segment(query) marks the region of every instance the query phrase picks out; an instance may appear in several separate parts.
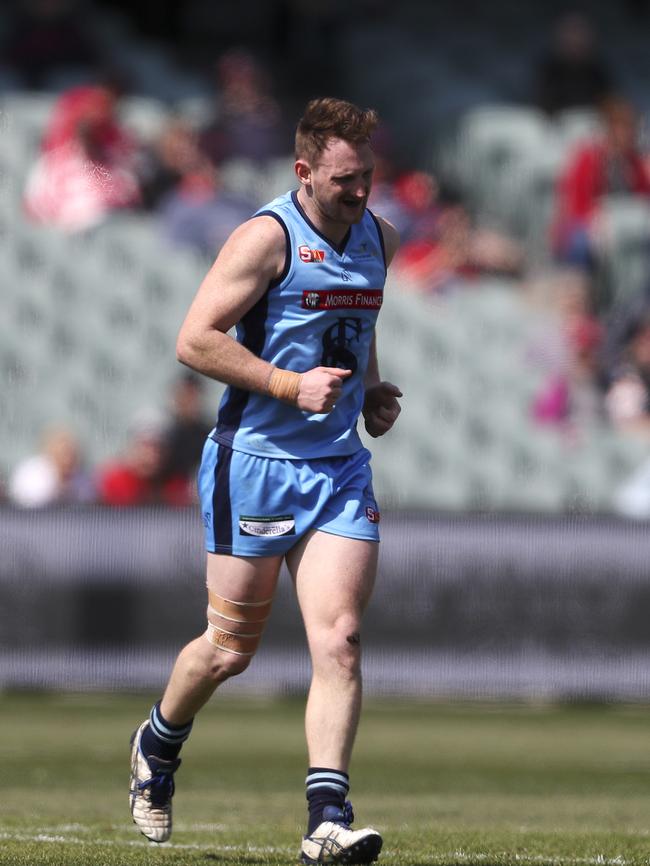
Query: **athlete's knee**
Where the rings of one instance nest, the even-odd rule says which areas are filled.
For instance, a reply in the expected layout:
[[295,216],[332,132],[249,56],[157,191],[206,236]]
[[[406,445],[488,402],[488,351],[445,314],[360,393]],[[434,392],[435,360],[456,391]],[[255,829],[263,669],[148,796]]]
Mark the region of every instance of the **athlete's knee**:
[[322,659],[324,669],[335,670],[338,676],[355,677],[360,673],[361,653],[361,638],[360,623],[356,617],[344,616],[337,619],[331,627],[322,630],[312,644],[316,658],[315,663]]
[[261,602],[237,602],[228,600],[209,590],[208,625],[204,636],[213,648],[211,676],[218,682],[241,673],[248,667],[257,650],[266,620],[270,612],[272,599]]
[[241,658],[228,655],[206,641],[205,634],[190,645],[192,652],[185,651],[184,664],[184,672],[189,682],[205,684],[210,683],[215,688],[228,679],[243,671],[248,665],[250,658]]
[[[248,667],[252,659],[252,655],[248,656],[244,656],[227,653],[221,648],[213,645],[212,652],[208,665],[208,678],[217,685],[221,684],[227,680],[244,672]],[[207,630],[205,636],[209,639]]]

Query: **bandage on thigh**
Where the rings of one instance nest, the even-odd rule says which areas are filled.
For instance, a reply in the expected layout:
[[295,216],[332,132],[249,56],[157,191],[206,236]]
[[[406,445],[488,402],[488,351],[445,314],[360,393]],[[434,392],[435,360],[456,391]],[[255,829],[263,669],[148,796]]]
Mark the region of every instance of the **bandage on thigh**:
[[209,590],[208,594],[209,602],[209,611],[231,622],[240,623],[264,623],[269,616],[273,598],[260,602],[243,602],[233,601],[220,596]]
[[264,626],[270,611],[272,599],[261,602],[237,602],[229,600],[209,591],[208,626],[205,636],[213,645],[226,652],[244,656],[253,656],[260,641]]

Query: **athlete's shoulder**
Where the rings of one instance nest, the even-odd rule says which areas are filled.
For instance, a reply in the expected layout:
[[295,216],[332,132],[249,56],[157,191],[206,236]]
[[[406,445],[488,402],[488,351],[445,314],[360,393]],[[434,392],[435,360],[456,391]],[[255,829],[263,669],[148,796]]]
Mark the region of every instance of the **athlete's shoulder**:
[[241,224],[233,231],[226,244],[236,251],[246,250],[252,252],[256,250],[255,258],[268,254],[271,250],[284,250],[285,242],[285,234],[282,223],[275,218],[272,212],[258,212]]
[[393,224],[381,216],[373,213],[373,216],[381,233],[385,252],[386,262],[386,267],[390,264],[400,244],[400,236],[398,231]]
[[285,233],[282,226],[269,215],[255,215],[235,228],[221,249],[211,270],[210,274],[222,274],[229,280],[244,278],[254,273],[260,282],[274,281],[284,269],[286,258],[286,244]]
[[287,192],[278,196],[260,208],[256,212],[255,216],[261,216],[265,215],[273,217],[281,216],[293,210],[293,204],[292,191]]

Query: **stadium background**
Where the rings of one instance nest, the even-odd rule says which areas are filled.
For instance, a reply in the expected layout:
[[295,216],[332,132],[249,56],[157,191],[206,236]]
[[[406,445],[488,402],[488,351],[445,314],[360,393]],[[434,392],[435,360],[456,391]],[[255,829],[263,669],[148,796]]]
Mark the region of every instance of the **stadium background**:
[[[120,116],[143,142],[153,141],[174,113],[196,124],[219,109],[211,76],[218,55],[241,45],[265,62],[284,115],[292,122],[308,96],[332,92],[378,109],[391,136],[393,158],[401,171],[418,169],[455,184],[472,213],[516,238],[542,288],[533,298],[513,279],[486,277],[441,296],[422,297],[391,276],[380,322],[382,374],[404,387],[404,412],[393,434],[372,445],[377,493],[383,507],[383,558],[366,635],[366,680],[371,694],[480,697],[649,698],[648,535],[643,506],[630,518],[619,492],[648,455],[648,445],[599,421],[569,429],[536,424],[530,406],[547,373],[529,358],[553,320],[553,273],[548,237],[555,185],[573,144],[599,127],[594,110],[574,110],[550,120],[532,104],[532,78],[564,3],[328,2],[170,2],[131,8],[130,4],[70,3],[101,44],[102,67],[117,70],[129,81]],[[64,66],[29,88],[9,63],[0,69],[0,264],[3,300],[0,321],[0,469],[6,482],[17,462],[36,450],[42,432],[51,422],[65,422],[80,437],[89,462],[99,463],[124,446],[133,417],[144,407],[162,407],[176,373],[175,332],[208,265],[205,256],[167,245],[150,214],[120,212],[91,231],[69,235],[28,221],[21,207],[25,184],[56,96],[72,85],[94,80],[92,67]],[[0,512],[0,686],[117,689],[161,686],[177,648],[203,623],[201,532],[193,508],[114,510],[90,505],[27,510],[4,503]],[[612,199],[603,206],[610,230],[595,275],[603,311],[646,292],[649,212],[644,202]],[[619,89],[644,113],[650,110],[650,61],[645,3],[590,3],[587,10]],[[263,649],[246,676],[225,688],[266,693],[304,691],[309,669],[286,574]],[[221,169],[225,187],[262,203],[291,183],[289,148],[261,164],[233,157]],[[11,15],[5,13],[0,34],[10,49]],[[207,396],[215,407],[221,390],[214,385]]]

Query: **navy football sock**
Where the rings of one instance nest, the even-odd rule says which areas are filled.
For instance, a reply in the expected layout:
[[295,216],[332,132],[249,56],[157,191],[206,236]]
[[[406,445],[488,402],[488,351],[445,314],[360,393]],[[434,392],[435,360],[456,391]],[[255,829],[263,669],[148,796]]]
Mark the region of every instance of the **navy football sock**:
[[140,746],[142,752],[145,757],[152,755],[164,760],[175,760],[180,752],[182,745],[189,736],[193,725],[193,719],[183,725],[174,725],[168,722],[162,715],[160,711],[160,702],[157,702],[152,709],[149,720],[149,725],[143,730]]
[[307,835],[311,834],[323,820],[323,810],[330,805],[342,809],[349,790],[349,777],[347,773],[326,768],[313,767],[308,769],[306,780],[306,796],[308,801],[309,817]]

